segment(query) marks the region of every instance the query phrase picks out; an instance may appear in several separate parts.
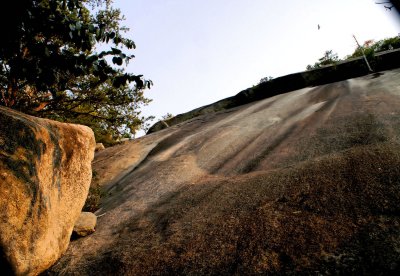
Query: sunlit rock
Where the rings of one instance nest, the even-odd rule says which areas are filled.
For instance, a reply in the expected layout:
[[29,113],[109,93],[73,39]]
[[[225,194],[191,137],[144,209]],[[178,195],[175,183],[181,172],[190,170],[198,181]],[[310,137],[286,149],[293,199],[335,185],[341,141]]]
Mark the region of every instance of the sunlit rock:
[[75,221],[79,216],[87,196],[92,174],[91,164],[94,154],[95,142],[93,133],[90,128],[84,126],[61,123],[29,116],[0,106],[0,262],[1,272],[10,273],[18,275],[37,275],[53,264],[67,248]]
[[97,218],[95,214],[90,212],[82,212],[77,220],[73,229],[73,233],[78,237],[82,237],[86,236],[95,232],[96,222],[97,224]]

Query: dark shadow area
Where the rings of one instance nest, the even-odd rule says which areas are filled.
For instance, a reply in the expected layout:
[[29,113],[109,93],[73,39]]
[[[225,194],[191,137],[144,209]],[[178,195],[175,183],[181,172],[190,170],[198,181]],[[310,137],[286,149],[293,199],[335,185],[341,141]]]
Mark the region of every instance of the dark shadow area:
[[370,78],[373,79],[378,78],[383,75],[384,75],[384,73],[378,72],[376,73],[371,74],[372,77]]
[[400,153],[398,145],[373,140],[372,143],[345,150],[334,155],[299,163],[292,167],[268,173],[249,174],[241,178],[224,178],[186,187],[165,196],[157,203],[115,232],[120,238],[112,247],[111,251],[97,254],[95,258],[86,263],[81,273],[88,275],[108,274],[129,275],[251,275],[259,274],[282,275],[316,274],[331,275],[393,275],[399,271],[400,255],[396,249],[400,241],[400,208],[398,204],[400,197]]
[[15,274],[11,266],[7,260],[4,253],[3,249],[0,245],[0,274],[6,276],[10,276],[15,275]]
[[292,126],[282,133],[276,136],[274,140],[270,142],[268,146],[259,152],[259,154],[253,158],[244,161],[245,165],[240,169],[240,173],[249,173],[256,170],[259,165],[271,152],[282,144],[294,131],[297,127],[298,126],[294,125]]
[[75,233],[77,232],[72,232],[70,239],[70,241],[74,241],[80,238],[83,238]]
[[400,1],[398,0],[391,0],[390,3],[395,7],[396,17],[397,15],[397,19],[400,23]]

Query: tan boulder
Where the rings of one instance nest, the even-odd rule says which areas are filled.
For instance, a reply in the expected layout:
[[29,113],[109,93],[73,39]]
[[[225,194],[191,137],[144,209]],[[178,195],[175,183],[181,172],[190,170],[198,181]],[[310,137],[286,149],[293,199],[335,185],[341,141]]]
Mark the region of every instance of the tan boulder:
[[0,266],[5,267],[10,272],[17,275],[37,275],[52,265],[61,255],[67,249],[74,224],[80,214],[88,193],[92,173],[91,162],[94,156],[95,141],[93,133],[90,128],[84,126],[61,123],[49,120],[32,117],[0,106]]
[[83,237],[93,233],[95,230],[96,225],[97,221],[97,217],[94,213],[90,212],[82,212],[79,217],[74,226],[73,231],[77,236]]
[[95,150],[96,151],[100,151],[105,149],[105,145],[104,147],[103,143],[96,143]]

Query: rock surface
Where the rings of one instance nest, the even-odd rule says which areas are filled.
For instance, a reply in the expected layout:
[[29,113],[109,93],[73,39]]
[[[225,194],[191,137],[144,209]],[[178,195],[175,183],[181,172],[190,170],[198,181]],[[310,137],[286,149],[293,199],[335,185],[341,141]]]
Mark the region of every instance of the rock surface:
[[112,275],[251,275],[260,274],[283,275],[303,274],[356,275],[397,275],[400,270],[400,149],[400,69],[320,86],[305,88],[215,113],[203,115],[127,143],[97,153],[93,165],[99,177],[99,183],[107,193],[101,205],[96,232],[89,236],[72,242],[65,255],[49,270],[47,274]]
[[[211,114],[223,110],[243,105],[252,102],[260,100],[291,91],[301,89],[307,87],[345,80],[351,78],[359,77],[370,73],[362,57],[358,57],[349,60],[341,61],[334,65],[330,65],[316,69],[287,75],[279,77],[244,90],[235,95],[205,106],[200,107],[185,113],[173,117],[166,120],[160,120],[150,127],[147,134],[153,133],[158,131],[202,115]],[[373,62],[375,70],[379,71],[391,69],[399,67],[400,55],[400,49],[396,49],[388,51],[376,53],[374,57],[370,62]]]
[[105,145],[104,147],[103,143],[96,143],[95,150],[96,151],[100,151],[105,149]]
[[91,162],[93,158],[95,144],[93,132],[85,126],[66,124],[32,117],[0,106],[0,240],[0,265],[2,272],[19,275],[37,275],[52,265],[67,249],[74,224],[80,213],[86,199],[91,179]]
[[82,212],[75,223],[73,230],[74,234],[80,237],[82,237],[86,236],[95,232],[95,229],[97,221],[97,217],[94,213],[88,212]]

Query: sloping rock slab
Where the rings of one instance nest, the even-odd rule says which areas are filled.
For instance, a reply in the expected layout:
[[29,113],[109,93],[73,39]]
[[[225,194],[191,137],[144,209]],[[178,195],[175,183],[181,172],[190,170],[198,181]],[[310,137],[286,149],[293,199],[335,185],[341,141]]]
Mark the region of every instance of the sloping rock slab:
[[[324,66],[324,67],[291,74],[279,77],[244,90],[233,96],[226,98],[205,106],[200,107],[185,113],[178,115],[166,120],[162,120],[157,122],[149,128],[147,135],[189,120],[202,115],[209,114],[243,105],[249,103],[307,87],[326,84],[366,75],[370,73],[364,61],[363,56],[349,60],[341,61],[336,64]],[[391,69],[399,67],[400,49],[388,51],[376,53],[373,59],[375,72]]]
[[206,114],[122,145],[108,148],[96,155],[94,163],[100,186],[108,192],[102,199],[95,233],[85,238],[74,240],[60,260],[45,275],[400,275],[400,69],[321,86],[306,88],[212,114]]
[[61,255],[67,249],[74,224],[80,213],[86,199],[91,179],[91,162],[94,156],[95,141],[93,133],[90,128],[84,126],[61,123],[29,116],[0,106],[0,266],[2,271],[18,275],[37,275],[53,264]]

